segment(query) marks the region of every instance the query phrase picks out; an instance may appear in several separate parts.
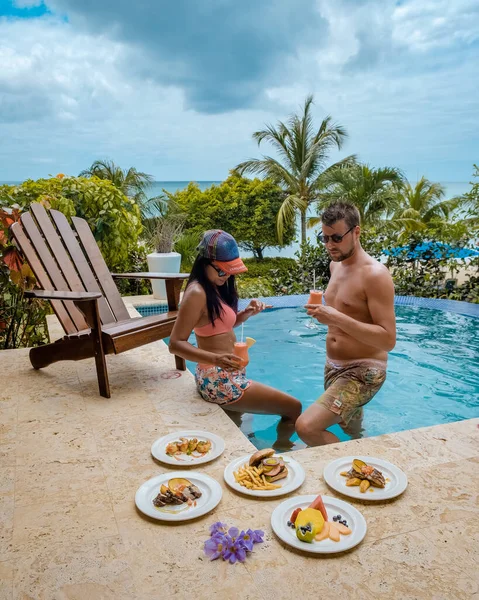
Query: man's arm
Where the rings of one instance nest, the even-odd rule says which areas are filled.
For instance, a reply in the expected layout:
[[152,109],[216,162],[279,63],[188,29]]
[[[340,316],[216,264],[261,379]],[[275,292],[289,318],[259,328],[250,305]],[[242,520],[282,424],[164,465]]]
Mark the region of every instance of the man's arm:
[[390,352],[394,347],[396,342],[396,328],[394,306],[394,286],[390,275],[386,268],[381,267],[373,269],[366,279],[365,284],[368,306],[373,322],[372,324],[361,322],[331,307],[321,306],[310,309],[307,313],[318,319],[321,323],[338,327],[352,337],[366,344]]

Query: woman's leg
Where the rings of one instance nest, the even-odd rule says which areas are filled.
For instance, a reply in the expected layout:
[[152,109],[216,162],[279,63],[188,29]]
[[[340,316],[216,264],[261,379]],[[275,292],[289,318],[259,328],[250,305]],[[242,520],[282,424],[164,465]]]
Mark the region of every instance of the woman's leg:
[[278,425],[277,431],[278,439],[273,446],[285,449],[291,446],[289,439],[295,432],[294,426],[297,419],[301,413],[302,407],[300,402],[292,396],[274,388],[253,381],[249,387],[245,390],[241,398],[235,402],[223,407],[227,412],[243,412],[259,414],[274,414],[282,417]]

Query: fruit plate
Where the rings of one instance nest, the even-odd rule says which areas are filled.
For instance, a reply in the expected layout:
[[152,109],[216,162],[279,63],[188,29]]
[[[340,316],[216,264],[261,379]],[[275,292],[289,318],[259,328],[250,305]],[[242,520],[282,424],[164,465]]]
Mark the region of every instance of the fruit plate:
[[218,505],[222,497],[222,489],[219,483],[209,476],[201,473],[192,471],[187,473],[187,478],[190,482],[198,487],[203,495],[195,501],[197,505],[185,508],[185,504],[174,506],[168,506],[158,508],[153,505],[153,500],[159,492],[162,484],[167,485],[169,480],[175,478],[185,478],[185,472],[183,471],[165,473],[154,477],[143,483],[137,491],[135,497],[135,503],[138,509],[149,517],[160,520],[176,522],[194,519],[207,513]]
[[[172,433],[158,439],[151,445],[151,454],[155,458],[163,463],[173,465],[177,467],[196,465],[210,462],[222,454],[225,448],[225,443],[223,439],[217,435],[206,431],[194,430],[187,430]],[[180,437],[189,439],[196,438],[200,441],[211,441],[211,449],[203,456],[188,455],[184,453],[174,456],[166,454],[166,448],[169,443],[179,441]]]
[[[323,472],[323,476],[327,484],[336,491],[351,498],[368,501],[381,501],[393,498],[402,494],[405,490],[408,484],[407,476],[403,471],[393,464],[382,459],[372,457],[358,456],[347,456],[333,461],[326,466]],[[386,480],[386,484],[385,488],[379,488],[371,486],[366,492],[362,493],[358,486],[350,487],[346,486],[347,477],[340,475],[341,472],[347,471],[351,468],[353,459],[360,459],[368,465],[375,467],[381,472]]]
[[305,478],[305,472],[302,466],[298,462],[291,458],[284,458],[282,455],[274,454],[274,457],[281,457],[288,470],[288,474],[286,478],[282,479],[275,483],[282,487],[272,490],[255,490],[249,489],[237,483],[234,476],[234,472],[244,465],[249,463],[250,453],[234,460],[226,466],[224,473],[224,477],[225,481],[232,489],[245,495],[260,497],[275,497],[287,494],[295,490],[301,486]]
[[271,518],[271,523],[274,533],[285,543],[297,549],[314,554],[328,554],[342,552],[350,549],[357,545],[364,539],[367,529],[366,521],[360,512],[354,507],[345,501],[332,497],[324,495],[322,499],[328,515],[328,521],[333,521],[334,516],[340,514],[353,532],[348,535],[341,535],[338,542],[333,541],[328,538],[319,542],[314,541],[310,543],[301,541],[297,538],[295,529],[287,525],[293,511],[297,508],[306,509],[315,499],[316,495],[303,495],[287,499],[274,509]]

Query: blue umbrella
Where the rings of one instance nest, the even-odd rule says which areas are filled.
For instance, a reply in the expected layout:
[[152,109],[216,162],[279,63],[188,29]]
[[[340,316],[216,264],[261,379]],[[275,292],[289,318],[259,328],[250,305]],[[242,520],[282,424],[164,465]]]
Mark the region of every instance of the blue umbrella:
[[455,247],[445,243],[428,241],[420,243],[413,247],[408,245],[389,249],[384,249],[382,254],[395,257],[402,256],[406,252],[405,258],[409,260],[417,259],[442,258],[466,258],[475,256],[479,256],[479,249],[461,247],[457,246]]

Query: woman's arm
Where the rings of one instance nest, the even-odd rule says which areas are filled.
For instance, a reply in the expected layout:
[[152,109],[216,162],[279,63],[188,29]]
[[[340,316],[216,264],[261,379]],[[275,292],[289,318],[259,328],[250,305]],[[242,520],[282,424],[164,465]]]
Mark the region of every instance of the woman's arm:
[[235,327],[243,323],[247,320],[252,316],[258,314],[267,308],[272,308],[272,305],[268,305],[258,300],[255,299],[250,301],[249,305],[243,310],[238,312],[235,324]]
[[206,305],[206,296],[203,290],[196,287],[191,287],[185,292],[180,306],[179,313],[170,337],[169,348],[170,353],[191,361],[219,366],[225,369],[236,369],[240,366],[240,362],[238,358],[232,354],[218,354],[197,348],[188,342],[188,338],[196,325],[200,320]]

